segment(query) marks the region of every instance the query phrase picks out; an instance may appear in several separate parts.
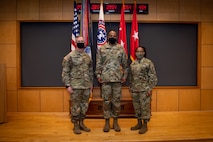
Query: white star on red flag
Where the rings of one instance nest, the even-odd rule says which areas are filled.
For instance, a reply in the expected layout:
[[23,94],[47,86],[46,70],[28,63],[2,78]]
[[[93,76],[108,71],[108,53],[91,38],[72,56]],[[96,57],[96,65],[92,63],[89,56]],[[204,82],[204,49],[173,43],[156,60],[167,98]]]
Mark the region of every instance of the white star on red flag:
[[124,43],[122,39],[120,42],[120,43],[124,48],[125,43],[125,41]]
[[140,39],[138,37],[138,32],[134,31],[134,34],[131,36],[135,39],[134,40]]

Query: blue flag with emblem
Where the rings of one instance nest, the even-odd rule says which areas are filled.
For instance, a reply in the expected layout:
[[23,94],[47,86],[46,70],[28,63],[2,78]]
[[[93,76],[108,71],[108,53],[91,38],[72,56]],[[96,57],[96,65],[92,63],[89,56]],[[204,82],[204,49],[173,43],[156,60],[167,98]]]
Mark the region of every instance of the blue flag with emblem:
[[97,36],[97,49],[98,49],[103,45],[106,43],[107,39],[107,35],[105,26],[104,17],[103,8],[103,4],[101,0],[99,15],[98,27]]

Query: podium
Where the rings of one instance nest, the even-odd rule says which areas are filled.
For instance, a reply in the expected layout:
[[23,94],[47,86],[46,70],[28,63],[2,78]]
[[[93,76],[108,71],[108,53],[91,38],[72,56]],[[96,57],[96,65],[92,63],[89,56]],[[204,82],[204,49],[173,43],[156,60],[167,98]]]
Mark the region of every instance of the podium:
[[[97,87],[93,89],[93,94],[90,100],[89,106],[86,117],[91,118],[103,118],[103,101],[100,94],[100,89],[101,88]],[[121,110],[119,118],[120,117],[125,118],[134,117],[134,110],[132,102],[132,99],[129,93],[129,91],[127,87],[123,87],[122,89],[121,106]]]
[[[94,99],[90,101],[89,106],[87,113],[87,117],[92,118],[103,118],[103,103],[102,99]],[[132,100],[125,99],[127,100],[122,99],[121,102],[121,109],[120,116],[118,117],[123,118],[129,118],[134,117],[134,111],[132,103]]]

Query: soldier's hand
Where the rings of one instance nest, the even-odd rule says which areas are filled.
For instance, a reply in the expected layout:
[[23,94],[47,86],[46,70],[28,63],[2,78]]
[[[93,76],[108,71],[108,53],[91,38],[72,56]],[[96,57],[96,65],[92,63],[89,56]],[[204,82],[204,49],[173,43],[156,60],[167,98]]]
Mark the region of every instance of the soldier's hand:
[[97,78],[99,83],[102,83],[102,79],[100,77],[98,78]]
[[152,93],[152,91],[148,91],[147,94],[147,96],[150,96]]
[[67,90],[70,94],[73,93],[73,90],[71,86],[70,85],[67,89]]
[[93,85],[90,86],[90,91],[93,91]]
[[126,79],[124,78],[122,78],[121,83],[127,82],[126,81]]

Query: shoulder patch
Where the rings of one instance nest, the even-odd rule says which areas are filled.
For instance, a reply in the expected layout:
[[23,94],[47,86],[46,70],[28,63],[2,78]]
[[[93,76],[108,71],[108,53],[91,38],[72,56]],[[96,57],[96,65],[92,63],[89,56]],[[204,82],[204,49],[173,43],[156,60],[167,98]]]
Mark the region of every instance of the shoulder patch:
[[67,60],[65,61],[69,60],[70,56],[71,56],[72,52],[68,53],[64,58],[64,60]]

